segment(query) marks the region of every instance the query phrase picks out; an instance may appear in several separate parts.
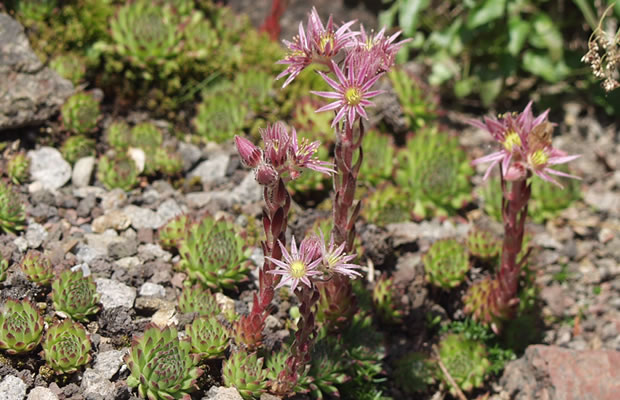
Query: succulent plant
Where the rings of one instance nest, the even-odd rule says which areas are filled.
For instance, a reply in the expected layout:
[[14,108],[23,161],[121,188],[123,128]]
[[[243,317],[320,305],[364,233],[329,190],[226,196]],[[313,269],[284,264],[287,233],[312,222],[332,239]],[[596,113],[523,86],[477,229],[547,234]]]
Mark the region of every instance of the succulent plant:
[[229,289],[234,288],[237,284],[246,280],[249,271],[248,260],[248,253],[246,249],[244,240],[239,234],[233,224],[223,220],[219,220],[207,215],[203,219],[192,224],[181,243],[179,250],[181,257],[179,268],[187,273],[191,280],[200,282],[207,287],[214,289],[224,288]]
[[[449,334],[442,338],[439,344],[439,355],[444,366],[461,390],[468,392],[483,385],[490,366],[485,345],[480,342],[466,338],[460,334]],[[451,385],[445,375],[441,374],[441,378],[444,384],[448,386],[451,393],[455,395],[456,391]]]
[[90,339],[84,327],[81,324],[66,318],[63,322],[57,322],[48,329],[42,344],[43,349],[42,356],[50,367],[58,374],[66,374],[76,372],[79,368],[88,363],[91,359],[90,353],[91,349],[91,344]]
[[343,333],[341,342],[346,344],[345,350],[345,354],[349,361],[349,365],[347,373],[351,378],[351,381],[346,384],[359,387],[371,384],[377,385],[383,379],[382,375],[384,371],[383,359],[385,358],[386,352],[383,333],[373,326],[373,321],[370,314],[361,311],[355,314],[355,315],[347,329]]
[[25,207],[18,194],[10,184],[6,184],[0,180],[0,229],[5,232],[10,233],[15,233],[24,229],[25,225]]
[[78,85],[84,78],[86,71],[86,65],[85,60],[81,57],[79,53],[68,53],[58,55],[51,59],[50,66],[60,76],[72,82],[74,86]]
[[105,131],[105,137],[107,144],[118,151],[125,150],[133,144],[132,140],[131,129],[125,121],[121,120],[117,120],[109,124]]
[[435,383],[434,377],[436,373],[436,366],[427,355],[418,352],[414,352],[408,354],[396,361],[394,372],[394,378],[396,385],[406,393],[410,395],[420,392],[425,392],[429,386]]
[[127,379],[128,387],[138,387],[138,392],[141,397],[152,400],[189,399],[188,393],[197,389],[196,381],[203,371],[196,366],[199,359],[198,355],[191,354],[191,345],[189,340],[179,340],[177,329],[173,326],[168,326],[162,329],[153,324],[146,326],[143,336],[134,338],[130,353],[126,355],[125,361],[132,374]]
[[110,153],[110,155],[104,155],[99,160],[97,168],[97,179],[109,190],[119,188],[125,191],[129,191],[138,185],[138,177],[139,173],[136,164],[130,157],[123,153],[117,154]]
[[231,354],[230,357],[223,362],[222,371],[222,376],[224,384],[228,387],[235,387],[244,399],[250,399],[259,396],[266,391],[267,386],[268,370],[263,368],[263,357],[259,358],[256,353],[249,354],[244,351],[238,351]]
[[83,92],[79,92],[68,98],[61,108],[62,121],[65,128],[73,133],[82,134],[90,134],[96,127],[101,115],[99,103],[93,96]]
[[465,152],[460,148],[457,140],[446,133],[435,128],[424,128],[407,141],[407,148],[400,152],[399,157],[401,168],[397,171],[396,180],[406,191],[411,200],[414,215],[423,218],[434,215],[441,216],[452,215],[471,199],[471,190],[469,179],[473,172]]
[[381,320],[387,323],[391,323],[396,324],[402,322],[402,318],[403,314],[396,303],[397,301],[394,291],[394,278],[389,278],[384,273],[377,281],[373,289],[372,298],[375,311]]
[[187,286],[183,288],[181,295],[178,300],[178,308],[181,313],[190,313],[195,312],[202,316],[215,316],[220,314],[221,310],[214,295],[209,291],[204,289],[199,285],[195,285],[191,287]]
[[19,152],[10,157],[7,163],[7,174],[13,183],[17,185],[24,183],[28,179],[29,175],[29,171],[30,161],[24,152]]
[[183,36],[185,43],[185,48],[184,55],[196,60],[206,60],[216,52],[220,41],[217,34],[210,21],[206,18],[202,12],[198,11],[193,13],[189,22],[183,31]]
[[9,262],[0,255],[0,283],[6,280],[7,276],[7,272],[9,267]]
[[364,149],[363,158],[359,173],[359,179],[370,187],[376,187],[381,183],[391,180],[394,167],[394,161],[396,150],[392,136],[381,133],[375,130],[369,130],[364,135],[362,147]]
[[[179,175],[183,170],[183,161],[180,155],[175,151],[169,147],[159,147],[161,148],[156,148],[152,154],[152,161],[153,169],[165,175],[170,176]],[[149,161],[149,157],[147,154],[147,164]]]
[[163,140],[163,133],[156,125],[151,122],[143,122],[136,125],[131,129],[129,137],[129,146],[141,148],[146,151],[154,150],[162,146]]
[[[270,392],[275,392],[279,389],[278,384],[278,380],[281,373],[287,369],[286,362],[291,355],[290,349],[286,344],[282,344],[282,347],[277,351],[273,351],[269,353],[266,359],[265,365],[268,372],[267,376],[269,389]],[[300,394],[308,392],[310,383],[312,379],[308,375],[308,368],[304,368],[298,375],[297,383],[291,390],[292,393]]]
[[409,130],[415,132],[422,128],[427,126],[437,119],[438,100],[426,86],[418,79],[414,78],[409,72],[401,68],[393,68],[387,74],[391,82],[403,112],[407,118],[409,123]]
[[49,285],[54,277],[53,267],[48,257],[45,255],[35,250],[29,250],[22,260],[20,266],[23,272],[30,281],[41,286],[45,286]]
[[501,241],[494,234],[489,231],[476,228],[472,228],[469,232],[467,238],[467,246],[469,253],[475,257],[485,260],[492,259],[498,256],[501,250]]
[[477,191],[482,203],[482,207],[487,215],[500,222],[502,221],[502,192],[500,179],[496,177],[489,178],[486,183],[478,187]]
[[316,318],[317,322],[326,326],[330,332],[339,332],[347,327],[357,310],[357,303],[351,285],[327,285],[320,282],[318,285],[320,296],[317,306]]
[[[580,186],[580,181],[573,179],[562,179],[563,188],[548,183],[540,179],[533,179],[531,186],[531,200],[528,205],[528,213],[536,223],[542,223],[556,216],[563,210],[567,208],[574,202],[580,199],[581,195]],[[567,168],[556,168],[564,172],[568,172]]]
[[17,18],[23,23],[28,25],[34,22],[44,22],[48,17],[52,15],[53,11],[57,6],[57,0],[32,0],[30,1],[20,1],[16,2],[16,9],[15,9]]
[[173,72],[179,69],[178,57],[183,48],[183,20],[172,5],[150,0],[137,0],[124,4],[110,21],[111,38],[115,44],[106,50],[120,57],[123,61],[127,62],[136,70],[140,71],[141,78],[148,80],[167,77]]
[[52,282],[52,291],[51,296],[55,309],[65,313],[75,320],[82,321],[86,321],[89,315],[96,314],[101,308],[99,301],[101,296],[96,289],[96,285],[91,274],[85,278],[81,269],[76,271],[67,270],[61,273],[59,277]]
[[311,364],[307,375],[311,378],[309,384],[313,398],[322,399],[325,397],[329,398],[341,396],[337,386],[342,384],[349,380],[347,373],[347,362],[342,358],[343,349],[333,337],[328,337],[324,328],[318,336],[321,336],[313,346],[312,351]]
[[247,71],[236,75],[234,81],[234,86],[238,92],[239,98],[243,99],[248,109],[257,112],[266,107],[272,91],[273,89],[273,80],[272,75],[260,70],[251,69]]
[[192,352],[198,354],[203,358],[218,358],[222,356],[228,347],[230,334],[228,329],[219,321],[215,315],[204,315],[194,319],[191,325],[186,325],[186,332],[191,341],[192,348]]
[[185,236],[191,221],[188,215],[184,214],[181,214],[170,220],[159,229],[159,242],[163,248],[168,249],[178,248],[180,246],[180,242]]
[[492,326],[495,330],[499,330],[504,320],[508,319],[515,312],[512,308],[495,301],[495,294],[499,292],[499,284],[498,280],[487,277],[471,285],[463,298],[464,306],[464,312],[473,316],[475,320],[481,323]]
[[238,97],[234,96],[219,96],[209,95],[204,97],[202,102],[198,104],[196,117],[194,118],[193,123],[196,133],[209,141],[220,143],[231,139],[242,130],[244,123],[247,110]]
[[422,259],[425,269],[427,281],[437,287],[447,290],[459,286],[463,281],[470,268],[467,249],[457,241],[453,239],[445,239],[434,242]]
[[385,226],[391,223],[401,222],[410,220],[410,211],[407,206],[407,199],[400,187],[389,184],[379,187],[365,198],[365,203],[362,209],[362,216],[369,222],[381,226]]
[[[292,125],[296,128],[298,132],[304,132],[313,140],[319,140],[326,145],[320,147],[329,147],[329,144],[334,142],[333,129],[331,126],[333,116],[328,113],[317,113],[316,110],[321,107],[322,103],[314,97],[305,96],[299,99],[294,106],[292,111],[293,115]],[[295,84],[295,80],[292,84]]]
[[0,348],[10,354],[16,354],[30,352],[40,343],[42,337],[44,326],[44,321],[37,307],[27,299],[21,300],[7,299],[0,311]]
[[81,158],[95,155],[95,140],[81,135],[74,135],[66,139],[61,148],[61,152],[65,160],[72,164]]

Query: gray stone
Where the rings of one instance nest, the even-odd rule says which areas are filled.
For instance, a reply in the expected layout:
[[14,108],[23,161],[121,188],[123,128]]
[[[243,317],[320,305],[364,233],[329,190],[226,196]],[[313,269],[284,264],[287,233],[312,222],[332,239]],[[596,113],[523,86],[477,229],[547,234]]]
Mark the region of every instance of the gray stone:
[[117,231],[121,231],[127,229],[131,224],[131,219],[124,213],[120,210],[116,209],[113,209],[98,217],[93,220],[92,224],[92,228],[93,232],[97,233],[101,233],[108,229],[113,229]]
[[13,240],[13,242],[14,244],[21,253],[25,252],[28,248],[28,243],[26,239],[22,236],[20,236]]
[[433,240],[443,239],[443,238],[464,236],[469,229],[469,224],[458,224],[455,227],[451,221],[447,220],[442,223],[435,221],[424,221],[420,223],[406,222],[390,224],[386,227],[393,240],[393,246],[397,247],[401,245],[414,242],[422,238]]
[[89,265],[87,263],[84,263],[76,265],[72,267],[71,266],[71,271],[76,271],[81,270],[82,272],[84,277],[86,277],[90,275],[91,273]]
[[232,193],[234,197],[238,198],[241,204],[247,204],[262,200],[263,194],[263,188],[256,180],[253,172],[249,172],[246,176],[237,187],[235,187]]
[[41,123],[50,118],[73,92],[73,85],[67,80],[60,77],[50,68],[46,67],[38,58],[31,48],[23,27],[11,17],[5,14],[0,14],[0,130],[14,128]]
[[177,202],[173,199],[169,199],[160,204],[157,210],[157,214],[163,222],[164,224],[173,218],[183,213],[182,209],[180,207]]
[[112,309],[120,306],[128,308],[132,308],[136,297],[136,289],[114,280],[102,278],[97,278],[95,282],[97,286],[97,292],[101,294],[101,302],[104,309]]
[[103,250],[95,247],[83,244],[78,244],[76,251],[76,258],[80,263],[84,263],[91,264],[95,259],[107,256],[107,248]]
[[237,389],[233,387],[220,387],[212,386],[206,394],[201,400],[243,400]]
[[56,190],[63,186],[70,180],[72,172],[70,164],[64,160],[61,154],[57,149],[50,147],[44,147],[27,153],[30,160],[30,173],[31,179],[41,184],[42,188],[50,190]]
[[139,258],[134,256],[130,257],[126,257],[115,261],[115,264],[126,269],[130,269],[135,267],[141,264],[141,262]]
[[91,180],[94,169],[95,163],[96,162],[95,157],[91,156],[79,159],[75,164],[73,168],[72,175],[72,183],[74,187],[83,187],[88,186]]
[[79,187],[73,189],[72,193],[75,197],[83,199],[88,197],[93,196],[100,199],[104,197],[108,192],[104,188],[93,186],[86,186],[84,187]]
[[190,170],[201,157],[202,153],[200,149],[196,146],[190,143],[180,142],[178,147],[178,151],[180,154],[183,161],[183,167],[184,171]]
[[131,225],[135,230],[146,228],[153,229],[157,229],[165,223],[159,215],[155,212],[149,209],[143,208],[133,205],[129,205],[122,210],[128,216],[131,221]]
[[30,391],[28,395],[27,400],[58,400],[58,396],[51,390],[45,387],[37,386]]
[[19,378],[12,375],[7,375],[0,383],[0,400],[21,400],[25,398],[27,385]]
[[196,168],[189,173],[189,177],[190,181],[194,177],[199,177],[203,185],[209,185],[216,182],[225,176],[227,166],[230,158],[228,154],[219,153],[209,159],[200,163]]
[[112,398],[115,390],[115,385],[110,380],[105,378],[102,373],[93,369],[87,368],[84,372],[82,376],[82,380],[81,387],[86,397],[90,394],[97,394],[103,398]]
[[165,262],[169,262],[172,258],[172,254],[162,249],[158,244],[153,244],[149,243],[138,246],[138,255],[140,260],[144,261],[159,260]]
[[112,242],[108,246],[108,256],[115,259],[119,259],[129,257],[135,255],[137,251],[137,243],[135,239],[131,239],[121,238],[121,240]]
[[48,237],[48,233],[45,228],[41,225],[35,222],[28,223],[28,227],[25,236],[27,242],[29,247],[35,249],[39,247]]
[[165,289],[162,285],[156,284],[149,282],[145,282],[141,287],[139,293],[140,296],[149,296],[153,297],[164,298],[166,293],[165,294]]
[[111,379],[117,373],[119,369],[124,363],[123,358],[127,351],[125,350],[108,350],[110,351],[101,352],[97,354],[93,368],[97,372],[106,379]]
[[106,193],[102,196],[101,205],[104,211],[106,211],[114,209],[118,209],[124,207],[127,202],[127,193],[123,190],[119,188],[116,188]]

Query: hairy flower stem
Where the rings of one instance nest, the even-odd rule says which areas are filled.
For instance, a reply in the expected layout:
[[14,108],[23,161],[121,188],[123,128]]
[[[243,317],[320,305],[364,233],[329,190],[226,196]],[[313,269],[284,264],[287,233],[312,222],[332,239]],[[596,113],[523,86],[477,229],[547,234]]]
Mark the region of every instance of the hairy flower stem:
[[[274,186],[264,188],[264,198],[266,206],[263,211],[263,225],[266,239],[261,244],[264,255],[281,261],[282,253],[278,240],[284,245],[286,242],[285,235],[288,219],[288,212],[290,208],[291,198],[281,178],[280,177]],[[259,273],[259,295],[254,294],[253,306],[249,315],[240,317],[237,329],[239,338],[251,349],[258,347],[262,340],[262,333],[264,326],[264,322],[270,311],[270,306],[275,293],[274,288],[280,279],[278,275],[267,273],[275,268],[272,262],[266,259]]]
[[506,182],[502,177],[502,189],[503,193],[502,206],[502,210],[504,225],[504,240],[500,267],[497,278],[498,284],[496,292],[493,296],[498,306],[502,309],[508,310],[517,304],[517,297],[518,285],[521,268],[528,255],[517,261],[518,256],[522,249],[525,222],[528,210],[528,204],[531,194],[530,184],[526,180],[532,175],[529,173],[523,178],[512,182],[508,192]]

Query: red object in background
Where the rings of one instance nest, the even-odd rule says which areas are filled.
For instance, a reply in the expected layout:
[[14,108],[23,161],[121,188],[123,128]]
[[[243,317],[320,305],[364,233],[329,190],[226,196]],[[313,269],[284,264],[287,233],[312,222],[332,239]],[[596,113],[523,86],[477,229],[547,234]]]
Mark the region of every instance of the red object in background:
[[288,0],[272,0],[272,4],[271,9],[269,15],[265,19],[260,29],[261,32],[267,32],[271,40],[277,41],[281,32],[280,19],[285,10],[288,4]]

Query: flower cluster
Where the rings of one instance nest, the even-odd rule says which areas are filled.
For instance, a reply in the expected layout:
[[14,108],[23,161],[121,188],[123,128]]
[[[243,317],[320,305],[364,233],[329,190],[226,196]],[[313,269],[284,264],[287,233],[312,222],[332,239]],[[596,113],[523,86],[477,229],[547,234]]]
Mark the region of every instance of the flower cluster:
[[350,263],[357,255],[348,255],[344,252],[345,242],[336,247],[333,234],[327,246],[322,233],[320,238],[315,235],[305,236],[298,248],[293,236],[290,252],[279,242],[283,257],[283,261],[270,257],[265,257],[276,265],[276,269],[269,271],[269,273],[283,276],[276,288],[288,285],[293,291],[302,283],[308,287],[312,287],[312,279],[327,280],[336,274],[342,275],[351,278],[362,275],[356,269],[360,269],[360,265]]
[[473,165],[490,161],[491,163],[484,176],[484,180],[488,177],[493,167],[501,162],[503,178],[507,180],[514,181],[525,178],[529,170],[544,180],[562,186],[549,175],[554,175],[578,179],[578,177],[549,168],[554,165],[566,163],[580,157],[580,155],[570,155],[558,149],[553,148],[551,141],[553,126],[547,119],[549,109],[537,117],[532,116],[532,102],[529,102],[524,111],[517,115],[506,114],[497,119],[485,118],[484,123],[477,121],[469,121],[472,125],[488,131],[501,146],[500,150],[477,159],[472,162]]
[[[287,56],[278,62],[288,66],[276,79],[288,76],[282,87],[286,87],[298,74],[313,62],[327,67],[337,80],[332,79],[326,73],[318,72],[335,91],[329,92],[316,91],[312,93],[335,101],[318,109],[317,112],[337,110],[331,126],[336,126],[344,117],[351,127],[358,116],[368,119],[364,107],[375,106],[369,99],[378,95],[383,91],[370,89],[383,74],[392,67],[396,54],[407,40],[395,42],[401,32],[386,37],[384,28],[376,33],[367,33],[361,25],[359,32],[350,30],[355,21],[346,22],[336,29],[331,15],[326,26],[323,25],[314,7],[309,16],[305,31],[302,22],[299,26],[299,33],[292,42],[284,41],[289,51]],[[344,60],[340,66],[335,62],[335,58],[341,51],[345,52]]]
[[235,137],[236,146],[243,162],[247,166],[255,169],[256,180],[262,185],[271,187],[277,183],[279,178],[286,182],[298,178],[304,168],[327,174],[335,173],[331,163],[322,161],[314,156],[320,144],[319,141],[310,142],[305,139],[298,140],[296,131],[293,127],[290,135],[285,124],[281,121],[260,130],[264,145],[263,151],[248,140],[239,136]]

